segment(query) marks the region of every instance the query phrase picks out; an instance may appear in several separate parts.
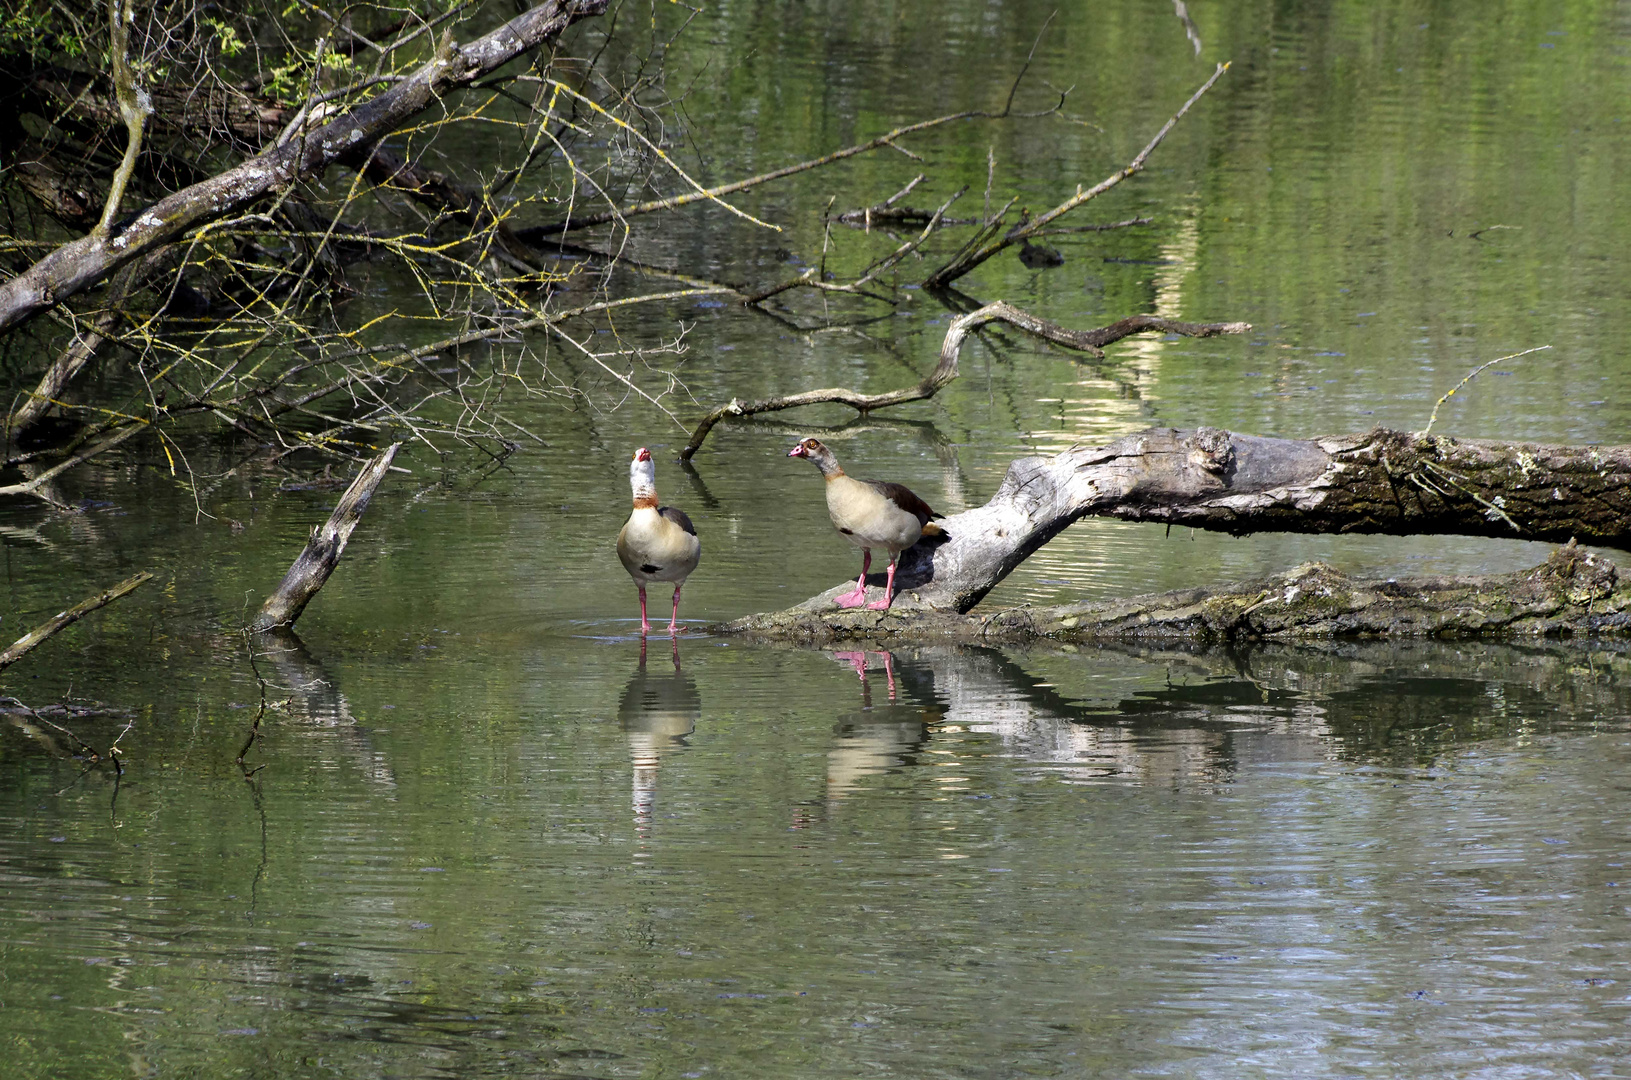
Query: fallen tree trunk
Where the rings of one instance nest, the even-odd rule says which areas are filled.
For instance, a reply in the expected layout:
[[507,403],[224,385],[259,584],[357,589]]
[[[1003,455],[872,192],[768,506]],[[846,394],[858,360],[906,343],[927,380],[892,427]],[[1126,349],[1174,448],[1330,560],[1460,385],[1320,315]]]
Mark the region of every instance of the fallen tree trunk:
[[1499,575],[1374,580],[1350,578],[1326,564],[1310,563],[1262,580],[1214,589],[1189,589],[1109,601],[1007,609],[985,614],[943,612],[906,596],[886,612],[833,608],[827,594],[785,611],[751,616],[713,628],[718,632],[768,639],[824,643],[851,639],[1004,643],[1038,639],[1078,642],[1121,640],[1220,642],[1344,637],[1449,638],[1631,634],[1631,586],[1621,585],[1615,564],[1572,544],[1560,547],[1546,562],[1528,571]]
[[[1584,447],[1475,441],[1376,429],[1364,434],[1300,440],[1260,437],[1207,428],[1183,431],[1155,427],[1102,447],[1074,448],[1052,457],[1015,460],[991,502],[942,521],[946,537],[919,544],[900,557],[896,581],[910,603],[965,614],[1027,557],[1077,519],[1092,515],[1242,534],[1264,532],[1493,536],[1559,542],[1572,540],[1631,551],[1631,447]],[[837,594],[837,587],[811,603]]]

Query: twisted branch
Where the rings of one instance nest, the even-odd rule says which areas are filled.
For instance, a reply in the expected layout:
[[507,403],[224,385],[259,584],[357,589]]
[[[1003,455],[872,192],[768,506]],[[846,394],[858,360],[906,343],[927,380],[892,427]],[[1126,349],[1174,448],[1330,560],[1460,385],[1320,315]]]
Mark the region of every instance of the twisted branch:
[[969,332],[991,321],[1002,321],[1057,344],[1102,357],[1102,347],[1135,333],[1152,330],[1199,337],[1248,332],[1250,324],[1240,322],[1201,324],[1179,322],[1152,315],[1133,316],[1102,328],[1085,331],[1072,330],[998,301],[954,318],[948,328],[936,367],[916,385],[870,396],[845,388],[831,388],[749,402],[734,399],[712,410],[699,421],[681,455],[682,461],[692,458],[715,425],[727,417],[741,417],[821,403],[845,404],[864,414],[873,410],[929,398],[958,376],[958,358],[962,342]]

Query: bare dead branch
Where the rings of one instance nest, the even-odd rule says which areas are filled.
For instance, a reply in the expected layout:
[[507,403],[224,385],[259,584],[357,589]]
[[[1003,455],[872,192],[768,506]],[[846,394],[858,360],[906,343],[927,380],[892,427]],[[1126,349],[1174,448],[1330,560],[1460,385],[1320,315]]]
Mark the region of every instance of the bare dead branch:
[[1005,119],[1011,114],[1006,108],[1000,112],[970,110],[898,127],[869,141],[853,145],[820,157],[737,181],[662,199],[647,201],[627,207],[534,227],[530,231],[542,236],[588,228],[659,211],[673,209],[699,201],[712,200],[766,183],[827,165],[884,147],[896,148],[895,141],[902,137],[960,120],[973,119]]
[[747,403],[734,398],[700,419],[680,457],[689,461],[715,425],[727,417],[741,417],[821,403],[844,404],[864,413],[881,408],[929,398],[958,376],[958,361],[961,345],[969,332],[991,321],[1002,321],[1063,346],[1102,356],[1102,347],[1134,333],[1152,329],[1198,337],[1243,333],[1251,328],[1247,323],[1192,324],[1146,315],[1130,317],[1100,329],[1076,332],[998,301],[955,318],[948,327],[936,367],[922,380],[914,386],[878,394],[862,394],[846,388],[830,388]]
[[133,290],[143,264],[133,263],[120,268],[110,283],[105,308],[92,322],[90,327],[78,333],[48,369],[38,386],[15,410],[8,421],[8,444],[20,433],[26,432],[52,407],[68,384],[96,353],[121,318],[123,305]]
[[561,32],[575,21],[604,12],[608,0],[546,0],[490,33],[462,46],[445,38],[433,58],[401,82],[305,136],[268,149],[235,168],[171,194],[137,214],[134,220],[115,235],[93,234],[62,246],[0,286],[0,331],[12,327],[75,294],[112,271],[160,245],[176,241],[197,226],[227,218],[269,194],[340,159],[360,143],[376,141],[418,113]]
[[814,268],[795,278],[781,284],[743,298],[744,305],[755,306],[770,298],[795,288],[804,287],[825,291],[873,296],[863,291],[863,287],[898,263],[902,259],[923,244],[942,223],[945,211],[968,190],[965,185],[934,211],[918,237],[902,244],[893,252],[868,266],[856,281],[845,283],[821,281]]
[[144,571],[58,614],[35,628],[0,653],[0,670],[10,666],[31,650],[60,631],[89,613],[107,605],[127,594],[152,578],[152,574]]
[[63,508],[44,493],[51,481],[63,473],[118,445],[149,426],[144,422],[132,420],[113,427],[111,433],[91,447],[26,481],[0,487],[0,496],[21,495],[32,495]]
[[1149,156],[1161,143],[1176,124],[1229,68],[1229,63],[1220,63],[1210,78],[1195,92],[1128,165],[1089,189],[1078,188],[1076,194],[1051,210],[1012,229],[1002,235],[965,248],[923,281],[926,288],[944,288],[1002,250],[1035,235],[1063,215],[1118,185],[1124,180],[1143,170]]

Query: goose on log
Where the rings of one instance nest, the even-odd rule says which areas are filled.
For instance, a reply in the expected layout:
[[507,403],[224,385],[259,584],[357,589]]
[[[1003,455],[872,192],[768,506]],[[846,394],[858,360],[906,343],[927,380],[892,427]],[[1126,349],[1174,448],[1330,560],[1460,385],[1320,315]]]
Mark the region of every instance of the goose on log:
[[884,597],[865,606],[872,610],[888,610],[893,600],[896,565],[900,553],[914,546],[924,536],[944,536],[942,528],[931,519],[943,518],[907,487],[897,483],[849,478],[830,449],[815,438],[805,438],[788,452],[788,457],[803,457],[814,463],[824,476],[826,501],[831,520],[840,534],[863,551],[863,566],[854,591],[834,598],[840,608],[853,608],[865,604],[865,583],[873,548],[885,548],[890,555]]

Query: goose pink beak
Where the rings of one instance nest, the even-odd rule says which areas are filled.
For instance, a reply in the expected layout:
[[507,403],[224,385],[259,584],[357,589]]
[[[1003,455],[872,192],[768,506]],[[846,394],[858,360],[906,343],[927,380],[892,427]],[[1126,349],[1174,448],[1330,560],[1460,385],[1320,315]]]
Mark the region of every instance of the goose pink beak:
[[805,456],[805,450],[802,443],[789,450],[787,454],[788,457],[798,457]]

